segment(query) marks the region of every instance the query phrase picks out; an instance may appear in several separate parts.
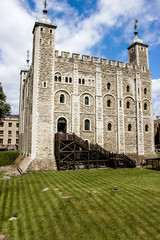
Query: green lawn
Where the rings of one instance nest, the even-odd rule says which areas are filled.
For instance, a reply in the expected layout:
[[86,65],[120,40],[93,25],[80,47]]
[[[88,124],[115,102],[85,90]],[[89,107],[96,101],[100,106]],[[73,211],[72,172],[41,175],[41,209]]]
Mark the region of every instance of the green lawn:
[[0,151],[0,167],[3,166],[9,165],[13,165],[15,160],[19,155],[20,154],[19,151]]
[[[155,240],[160,240],[160,172],[142,168],[140,169],[122,169],[116,170],[112,169],[57,172],[43,172],[31,173],[19,178],[14,177],[10,180],[0,180],[0,195],[0,215],[1,219],[0,226],[0,234],[7,234],[9,240],[103,240]],[[8,221],[14,212],[18,212],[18,218],[13,221]],[[118,191],[113,191],[114,184],[118,187]],[[50,188],[46,191],[41,191],[46,188]]]

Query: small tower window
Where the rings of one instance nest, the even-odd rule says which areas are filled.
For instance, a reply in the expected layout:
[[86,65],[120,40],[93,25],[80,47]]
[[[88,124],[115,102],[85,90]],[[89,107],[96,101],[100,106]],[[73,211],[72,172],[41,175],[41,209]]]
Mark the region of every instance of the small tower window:
[[120,108],[121,106],[121,100],[120,102]]
[[144,110],[147,110],[147,103],[145,103],[144,106]]
[[126,108],[128,108],[129,110],[130,106],[130,102],[128,101],[126,104]]
[[108,131],[111,131],[112,129],[112,124],[110,123],[108,123]]
[[43,32],[43,28],[41,26],[41,32]]
[[85,79],[82,79],[82,84],[85,84]]
[[111,107],[111,100],[107,100],[107,107]]
[[149,125],[145,125],[145,132],[148,132],[149,127],[147,126]]
[[65,103],[65,98],[64,94],[61,94],[60,97],[60,103]]
[[65,82],[68,83],[68,77],[65,77]]
[[52,45],[52,41],[50,39],[49,45]]
[[57,81],[57,76],[55,76],[55,81]]
[[79,77],[79,84],[81,84],[81,79]]
[[52,29],[50,29],[50,33],[52,34]]
[[144,88],[144,94],[147,94],[147,88]]
[[139,110],[141,108],[141,104],[139,102]]
[[107,89],[110,90],[111,86],[110,82],[108,82],[107,85]]
[[42,84],[42,86],[43,88],[47,88],[47,82],[45,80]]
[[143,65],[142,70],[144,73],[145,71],[145,67]]
[[84,123],[84,130],[89,131],[90,131],[90,120],[88,119],[86,119]]
[[87,95],[85,98],[85,105],[87,105],[88,107],[89,103],[89,97]]
[[69,83],[72,83],[72,78],[70,76],[69,81]]
[[128,93],[129,91],[130,93],[130,86],[128,84],[126,88]]
[[58,79],[59,81],[60,83],[61,81],[61,77],[60,75]]
[[132,129],[132,128],[131,124],[128,124],[128,131],[131,131]]

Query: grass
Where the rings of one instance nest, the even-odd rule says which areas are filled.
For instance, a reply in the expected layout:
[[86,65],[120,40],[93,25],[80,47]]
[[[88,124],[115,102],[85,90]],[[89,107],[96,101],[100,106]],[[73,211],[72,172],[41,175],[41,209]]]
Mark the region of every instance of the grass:
[[[31,173],[20,178],[13,178],[10,180],[0,180],[1,193],[0,202],[0,211],[1,215],[0,230],[0,234],[7,234],[9,240],[65,240],[110,240],[114,239],[119,240],[159,240],[160,238],[160,180],[160,172],[150,170],[149,169],[122,169],[116,170],[112,169],[59,172],[43,172]],[[14,212],[18,212],[18,218],[12,222],[8,219],[12,217]],[[118,191],[112,190],[115,185],[118,187]],[[46,188],[50,188],[46,191],[41,191]]]
[[15,160],[19,155],[20,154],[19,151],[0,151],[0,167],[2,166],[13,165],[13,164]]

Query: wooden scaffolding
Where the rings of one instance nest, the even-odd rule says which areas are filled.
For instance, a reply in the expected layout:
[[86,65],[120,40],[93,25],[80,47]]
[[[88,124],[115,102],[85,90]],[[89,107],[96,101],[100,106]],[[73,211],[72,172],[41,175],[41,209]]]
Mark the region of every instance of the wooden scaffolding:
[[59,133],[55,134],[55,155],[57,167],[58,170],[68,170],[83,169],[100,168],[104,168],[108,167],[112,168],[125,167],[134,167],[136,166],[136,162],[125,155],[123,154],[112,153],[104,149],[97,144],[90,144],[86,141],[83,140],[73,133],[74,134],[68,134]]

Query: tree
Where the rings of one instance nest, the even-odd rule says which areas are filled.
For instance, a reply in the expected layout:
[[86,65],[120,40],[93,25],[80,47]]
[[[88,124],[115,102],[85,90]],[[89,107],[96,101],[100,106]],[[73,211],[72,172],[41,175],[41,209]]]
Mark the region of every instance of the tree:
[[10,104],[6,103],[6,96],[3,91],[3,89],[1,85],[1,81],[0,84],[0,123],[1,121],[4,117],[5,115],[10,114],[11,110]]

